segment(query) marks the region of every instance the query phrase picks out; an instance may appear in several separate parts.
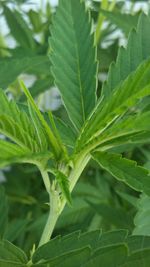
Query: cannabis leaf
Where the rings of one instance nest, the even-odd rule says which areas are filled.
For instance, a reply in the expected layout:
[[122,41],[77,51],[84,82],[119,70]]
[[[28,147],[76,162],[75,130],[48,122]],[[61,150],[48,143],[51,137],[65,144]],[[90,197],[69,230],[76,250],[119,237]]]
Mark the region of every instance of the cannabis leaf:
[[[128,118],[128,116],[123,117],[127,112],[132,115],[132,106],[135,108],[136,104],[143,98],[148,95],[150,95],[150,79],[149,81],[150,73],[150,60],[147,60],[138,67],[136,71],[130,74],[127,79],[118,86],[108,97],[107,101],[103,100],[99,102],[92,115],[87,121],[85,126],[82,131],[78,141],[77,150],[82,148],[82,143],[84,147],[89,141],[96,146],[101,139],[101,135],[106,132],[107,136],[107,129],[111,131],[111,128],[114,127],[115,128],[119,122],[119,118],[120,119],[125,122]],[[133,123],[134,126],[134,115],[133,120],[131,115],[130,119]],[[123,124],[120,130],[124,131]],[[145,128],[147,125],[145,122]]]
[[85,12],[85,6],[82,2],[74,0],[67,1],[65,0],[61,0],[58,8],[57,13],[54,19],[53,27],[51,31],[52,35],[50,39],[50,46],[51,50],[50,59],[52,63],[52,72],[54,76],[56,85],[57,85],[61,93],[63,101],[69,115],[69,116],[77,130],[80,130],[85,121],[95,105],[96,97],[96,75],[97,69],[95,48],[93,46],[94,40],[92,35],[90,35],[91,29],[91,25],[88,11]]
[[[34,128],[32,124],[32,122],[25,112],[21,111],[15,102],[16,101],[10,100],[10,102],[2,90],[0,90],[0,97],[1,101],[0,110],[0,133],[6,136],[14,142],[23,148],[28,149],[28,151],[33,151],[37,152],[41,151],[41,148],[39,144],[39,140],[38,139]],[[45,150],[45,145],[44,148]]]
[[131,160],[122,157],[121,155],[112,153],[102,152],[98,151],[100,152],[94,152],[92,155],[94,160],[95,159],[100,165],[100,166],[109,172],[116,178],[119,180],[124,182],[134,189],[138,191],[148,193],[146,194],[150,195],[150,175],[148,171],[142,167],[138,166],[137,167],[137,163]]
[[150,22],[150,18],[143,13],[142,13],[139,19],[138,23],[137,30],[133,29],[130,34],[128,40],[127,46],[126,48],[122,47],[119,49],[118,56],[116,62],[117,63],[112,63],[109,70],[107,81],[104,83],[102,96],[106,97],[106,98],[110,96],[112,91],[117,87],[120,82],[126,79],[131,72],[135,71],[141,62],[150,57],[150,38],[149,34]]

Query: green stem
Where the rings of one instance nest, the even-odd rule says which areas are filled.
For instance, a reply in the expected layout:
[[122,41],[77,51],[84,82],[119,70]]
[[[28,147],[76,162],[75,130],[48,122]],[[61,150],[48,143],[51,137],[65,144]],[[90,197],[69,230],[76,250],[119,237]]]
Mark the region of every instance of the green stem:
[[43,232],[40,240],[39,245],[40,246],[46,243],[50,240],[52,234],[56,223],[59,216],[58,205],[58,191],[57,193],[54,189],[54,191],[51,190],[50,195],[50,210],[48,218]]
[[[66,204],[66,199],[64,198],[61,200],[60,201],[59,195],[60,194],[56,191],[54,186],[52,185],[50,185],[49,177],[47,172],[41,170],[41,172],[46,189],[48,191],[50,198],[50,211],[41,239],[39,243],[39,246],[41,246],[49,241],[53,232],[55,226],[58,219],[64,208]],[[84,155],[79,156],[79,160],[76,160],[74,168],[71,171],[69,176],[70,186],[70,191],[71,193],[76,184],[82,172],[89,161],[90,159],[90,155],[86,156],[88,155],[82,154]]]
[[102,0],[102,2],[100,4],[100,9],[98,19],[98,21],[95,33],[95,42],[94,40],[95,45],[97,45],[99,41],[101,36],[103,23],[105,19],[105,16],[101,13],[101,9],[105,9],[106,10],[108,6],[108,0]]
[[112,0],[112,2],[109,6],[109,1],[107,0],[102,0],[100,4],[100,9],[98,19],[98,21],[95,33],[95,38],[94,42],[95,46],[99,43],[101,37],[103,22],[104,24],[105,16],[102,14],[101,9],[102,9],[106,10],[111,11],[114,9],[116,2],[116,0]]

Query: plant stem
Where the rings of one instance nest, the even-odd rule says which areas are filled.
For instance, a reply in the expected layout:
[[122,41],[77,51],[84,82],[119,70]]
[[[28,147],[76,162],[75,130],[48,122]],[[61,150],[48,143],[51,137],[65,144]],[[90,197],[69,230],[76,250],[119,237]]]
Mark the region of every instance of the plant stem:
[[[39,243],[39,247],[46,243],[50,240],[52,234],[57,221],[64,208],[66,204],[66,200],[64,197],[61,201],[59,197],[59,192],[56,191],[54,186],[50,184],[48,173],[45,171],[41,170],[41,172],[46,189],[49,194],[50,202],[50,210],[49,214],[44,230],[42,234],[41,239]],[[84,154],[79,156],[79,160],[76,161],[75,164],[74,168],[71,171],[69,176],[70,186],[70,191],[71,193],[76,184],[82,172],[89,161],[90,159],[90,155],[88,155],[88,156]]]
[[106,11],[108,4],[108,0],[102,0],[102,2],[100,4],[100,9],[98,19],[98,21],[95,33],[95,38],[94,42],[96,46],[97,45],[100,39],[102,30],[102,27],[105,17],[101,12],[101,9],[105,9]]
[[107,0],[102,0],[100,4],[100,9],[98,19],[98,21],[95,33],[95,38],[94,42],[95,46],[98,44],[101,37],[103,22],[104,24],[105,16],[101,13],[101,9],[108,10],[108,11],[112,11],[114,9],[116,2],[116,0],[112,0],[112,2],[109,6],[109,1]]
[[50,196],[50,210],[48,218],[43,232],[41,238],[40,243],[39,241],[39,246],[40,246],[48,242],[50,239],[56,223],[59,216],[58,205],[58,193],[54,190],[53,192],[51,189]]

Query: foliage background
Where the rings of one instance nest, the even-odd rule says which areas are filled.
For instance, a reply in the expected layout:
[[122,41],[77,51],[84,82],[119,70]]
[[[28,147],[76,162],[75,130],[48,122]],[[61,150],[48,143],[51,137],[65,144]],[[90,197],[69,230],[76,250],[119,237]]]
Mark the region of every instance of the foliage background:
[[[48,40],[51,30],[51,23],[55,10],[50,4],[39,6],[36,11],[33,11],[29,1],[21,1],[16,1],[1,1],[0,6],[0,11],[3,15],[8,28],[7,35],[3,31],[3,26],[0,35],[0,83],[2,88],[8,93],[9,97],[24,105],[25,99],[20,89],[18,81],[20,77],[24,79],[32,94],[41,109],[44,111],[48,109],[54,110],[54,114],[63,119],[69,124],[68,116],[61,103],[59,92],[54,86],[53,78],[50,72],[50,63],[48,57],[49,51]],[[141,195],[122,183],[117,181],[109,174],[103,170],[93,161],[88,166],[84,171],[80,180],[73,193],[73,200],[72,207],[67,206],[58,221],[53,236],[54,237],[59,234],[64,235],[80,229],[83,232],[101,228],[104,232],[117,229],[127,229],[129,233],[150,235],[150,218],[149,213],[146,207],[150,202],[149,197]],[[41,235],[48,213],[48,207],[46,203],[48,200],[40,174],[35,166],[20,164],[16,164],[12,166],[5,168],[1,171],[1,203],[7,202],[6,208],[2,211],[6,218],[8,212],[8,221],[5,230],[4,237],[23,249],[28,253],[32,248],[33,243],[37,244]],[[102,28],[100,41],[98,47],[99,73],[98,96],[101,92],[102,81],[106,78],[110,63],[116,59],[118,49],[120,45],[126,43],[127,37],[131,28],[136,25],[140,13],[141,1],[134,1],[127,4],[128,1],[119,1],[116,5],[114,11],[117,16],[116,22],[109,14],[105,14],[104,28]],[[150,159],[149,144],[142,146],[138,146],[123,150],[123,155],[130,159],[136,160],[140,165],[144,165],[150,168]],[[93,21],[97,22],[99,7],[99,2],[93,0],[91,4],[91,9]],[[148,14],[149,8],[149,1],[142,1],[144,4],[144,9]],[[18,22],[16,19],[14,8],[19,11]],[[122,23],[125,13],[130,14],[127,20]],[[5,188],[7,200],[2,189]],[[132,20],[130,15],[135,16]],[[13,2],[13,7],[9,4]]]

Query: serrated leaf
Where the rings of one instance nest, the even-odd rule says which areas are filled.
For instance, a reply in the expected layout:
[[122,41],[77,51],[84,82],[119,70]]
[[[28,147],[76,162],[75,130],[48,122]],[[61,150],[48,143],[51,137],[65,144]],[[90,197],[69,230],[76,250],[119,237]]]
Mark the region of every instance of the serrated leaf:
[[142,192],[144,192],[150,195],[150,176],[149,171],[140,166],[137,166],[137,163],[131,160],[125,159],[127,158],[122,158],[122,156],[118,154],[109,153],[105,152],[96,152],[92,153],[93,160],[94,159],[95,159],[99,165],[110,173],[116,178],[120,181],[124,182],[135,190]]
[[112,247],[111,246],[123,243],[126,237],[127,233],[125,230],[114,231],[102,234],[100,230],[95,230],[97,231],[93,231],[81,234],[80,231],[76,232],[74,232],[68,235],[61,238],[62,237],[57,237],[53,239],[46,244],[37,249],[37,250],[34,254],[32,259],[34,264],[35,264],[41,261],[46,263],[47,262],[51,262],[55,259],[61,259],[61,256],[66,255],[66,257],[68,253],[68,257],[71,251],[78,251],[83,248],[87,247],[91,248],[92,252],[97,250],[97,248]]
[[0,188],[0,215],[1,213],[0,220],[0,239],[3,238],[7,225],[8,219],[8,208],[7,197],[6,197],[4,188],[1,185]]
[[93,139],[90,143],[89,141],[89,147],[92,143],[93,141],[93,148],[96,144],[98,147],[98,149],[107,150],[109,150],[119,145],[128,144],[132,145],[133,144],[144,143],[149,142],[150,138],[150,124],[149,126],[150,111],[142,113],[137,113],[137,115],[133,115],[126,118],[126,117],[119,122],[114,123],[114,125],[107,130],[94,140]]
[[56,174],[56,179],[59,185],[61,190],[62,190],[62,192],[66,199],[69,204],[71,204],[72,200],[71,198],[71,194],[69,190],[69,181],[66,175],[60,171],[57,171]]
[[32,122],[25,112],[21,111],[13,100],[9,101],[3,91],[1,89],[0,94],[0,133],[4,134],[6,136],[23,148],[27,149],[26,150],[39,152],[40,150],[39,146],[38,145],[38,141],[34,127],[32,126]]
[[4,5],[4,15],[6,19],[8,25],[10,29],[11,33],[18,43],[22,46],[26,48],[31,48],[32,50],[35,46],[35,42],[32,35],[32,31],[31,31],[23,18],[20,13],[16,10],[12,10],[7,7],[9,6]]
[[50,143],[52,149],[54,154],[57,158],[57,159],[61,157],[64,152],[64,148],[62,144],[59,143],[56,137],[53,133],[50,128],[39,109],[38,108],[32,97],[32,96],[28,90],[23,82],[21,82],[21,85],[22,89],[26,96],[31,106],[33,111],[34,111],[36,115],[38,120],[43,128],[44,131],[47,137],[48,141],[48,143]]
[[150,18],[143,13],[142,13],[139,19],[138,25],[137,27],[137,31],[133,30],[130,33],[126,49],[122,47],[119,50],[119,51],[116,63],[113,63],[110,67],[108,75],[107,81],[103,86],[103,91],[102,96],[109,98],[109,97],[111,93],[118,85],[121,81],[125,80],[130,73],[136,70],[136,69],[141,63],[141,62],[150,57],[150,38],[149,34],[150,22]]
[[51,52],[50,59],[52,63],[52,72],[54,76],[55,82],[59,89],[61,93],[63,101],[69,115],[69,116],[78,131],[84,123],[89,114],[95,106],[96,94],[96,80],[97,66],[95,58],[95,50],[93,46],[94,40],[91,34],[91,24],[89,20],[89,15],[87,11],[85,11],[85,5],[79,0],[61,0],[58,7],[56,15],[54,19],[53,27],[51,31],[52,36],[50,39],[50,44]]
[[150,40],[149,36],[150,18],[143,13],[142,13],[139,19],[138,25],[137,27],[137,31],[134,30],[130,33],[128,41],[127,48],[120,47],[116,63],[113,63],[110,67],[107,80],[103,87],[103,95],[108,99],[111,93],[121,81],[125,80],[130,73],[136,69],[141,62],[148,58],[149,58],[150,52]]
[[[100,101],[90,117],[87,121],[83,129],[79,138],[77,146],[79,146],[79,149],[82,149],[82,144],[86,143],[88,144],[90,140],[94,144],[97,138],[101,139],[101,135],[107,131],[107,129],[111,131],[112,126],[117,127],[120,117],[122,121],[126,112],[133,114],[132,113],[132,107],[135,107],[139,101],[146,96],[150,94],[150,60],[147,60],[139,66],[137,70],[129,75],[129,77],[115,89],[106,101]],[[120,132],[124,130],[122,126],[122,128],[120,128]],[[129,119],[126,116],[125,119]],[[118,123],[115,124],[116,120]],[[133,122],[134,124],[134,119]]]

